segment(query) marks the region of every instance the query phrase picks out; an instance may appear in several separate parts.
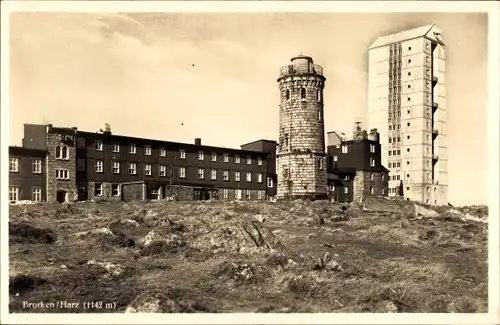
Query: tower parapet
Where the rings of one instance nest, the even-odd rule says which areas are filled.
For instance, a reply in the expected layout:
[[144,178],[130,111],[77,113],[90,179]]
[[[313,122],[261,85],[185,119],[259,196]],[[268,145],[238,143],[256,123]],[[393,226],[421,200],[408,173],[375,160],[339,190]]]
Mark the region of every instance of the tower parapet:
[[281,68],[278,82],[281,95],[280,107],[279,124],[278,173],[278,199],[291,198],[325,198],[327,194],[326,159],[324,129],[323,91],[326,78],[323,75],[323,68],[313,62],[311,57],[301,55],[291,59],[291,64]]

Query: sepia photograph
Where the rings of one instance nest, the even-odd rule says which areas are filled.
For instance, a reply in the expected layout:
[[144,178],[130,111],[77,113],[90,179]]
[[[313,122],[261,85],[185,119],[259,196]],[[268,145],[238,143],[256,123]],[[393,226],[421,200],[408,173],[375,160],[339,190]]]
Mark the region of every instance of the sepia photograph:
[[[468,1],[446,5],[442,2],[366,2],[210,1],[144,1],[46,1],[3,1],[2,6],[2,223],[2,323],[79,322],[83,323],[159,322],[178,323],[332,323],[345,320],[334,315],[348,315],[345,322],[374,323],[375,315],[423,314],[430,323],[440,314],[444,323],[469,321],[498,323],[498,127],[498,90],[498,38],[498,2]],[[138,314],[178,314],[176,318],[133,318]],[[419,322],[417,316],[402,315],[393,322]]]

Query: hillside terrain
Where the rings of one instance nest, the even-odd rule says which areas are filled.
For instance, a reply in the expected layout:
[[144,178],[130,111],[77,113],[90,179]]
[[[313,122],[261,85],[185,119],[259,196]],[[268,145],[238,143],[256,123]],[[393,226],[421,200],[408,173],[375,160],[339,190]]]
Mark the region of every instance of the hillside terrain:
[[[381,198],[368,198],[363,205],[344,206],[324,201],[308,202],[299,201],[283,202],[169,202],[159,201],[139,203],[109,202],[87,202],[68,205],[53,204],[11,205],[9,222],[10,262],[10,312],[336,312],[487,312],[488,286],[487,267],[487,207],[432,207]],[[27,309],[23,302],[46,303]],[[80,303],[72,306],[60,302]],[[96,302],[84,307],[84,302]]]

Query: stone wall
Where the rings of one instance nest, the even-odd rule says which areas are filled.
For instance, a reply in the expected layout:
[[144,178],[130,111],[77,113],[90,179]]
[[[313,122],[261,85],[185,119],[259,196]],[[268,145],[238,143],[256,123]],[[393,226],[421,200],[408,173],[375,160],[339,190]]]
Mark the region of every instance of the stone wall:
[[[51,133],[47,133],[47,148],[48,152],[45,159],[46,163],[46,182],[47,190],[46,195],[48,203],[57,201],[57,191],[65,191],[67,194],[67,200],[71,202],[78,200],[78,193],[76,183],[76,153],[75,149],[76,143],[76,139],[74,135],[70,135]],[[56,158],[56,148],[58,145],[61,149],[65,146],[68,152],[68,159],[64,159]],[[56,170],[67,170],[68,172],[69,179],[60,180],[56,178]]]
[[[355,178],[353,182],[353,200],[356,202],[361,202],[365,198],[370,195],[377,196],[388,196],[387,180],[387,176],[382,180],[382,172],[357,171]],[[384,188],[384,193],[382,193],[382,188]]]
[[[277,199],[307,197],[313,198],[327,196],[326,159],[323,155],[325,154],[325,147],[323,103],[322,97],[324,85],[324,77],[317,75],[298,75],[292,74],[280,79],[279,86],[281,93],[279,124],[278,177]],[[306,89],[306,97],[302,98],[302,89]]]
[[[278,187],[277,198],[318,198],[328,195],[326,165],[326,157],[318,156],[306,153],[302,154],[295,153],[280,156],[280,162],[278,166]],[[324,166],[320,169],[318,166]]]
[[[180,201],[188,201],[193,200],[194,196],[194,188],[190,186],[185,186],[173,185],[172,188],[172,196],[175,200]],[[165,196],[166,196],[170,195],[170,189],[168,186],[165,191]]]
[[121,185],[122,197],[124,201],[141,201],[146,199],[146,184],[143,182],[138,182],[136,183],[124,183]]

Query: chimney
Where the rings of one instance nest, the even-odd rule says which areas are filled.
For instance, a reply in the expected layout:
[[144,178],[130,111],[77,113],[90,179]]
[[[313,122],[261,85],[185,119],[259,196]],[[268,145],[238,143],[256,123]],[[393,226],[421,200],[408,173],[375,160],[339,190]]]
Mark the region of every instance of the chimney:
[[110,124],[106,123],[105,122],[105,127],[103,133],[109,135],[111,134],[111,128]]
[[379,142],[379,134],[377,129],[375,128],[373,129],[371,129],[368,137],[369,140]]
[[195,140],[194,144],[200,146],[201,146],[201,138],[195,138]]

